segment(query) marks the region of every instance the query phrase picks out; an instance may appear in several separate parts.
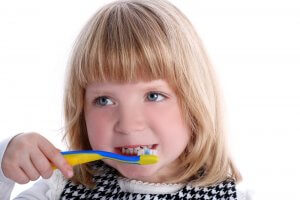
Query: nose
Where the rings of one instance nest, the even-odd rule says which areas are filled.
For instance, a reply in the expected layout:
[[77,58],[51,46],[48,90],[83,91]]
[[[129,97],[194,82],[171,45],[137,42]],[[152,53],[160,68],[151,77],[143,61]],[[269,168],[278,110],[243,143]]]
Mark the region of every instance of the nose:
[[142,109],[136,106],[128,106],[124,107],[120,107],[118,110],[118,119],[116,123],[114,128],[116,132],[123,134],[127,134],[140,133],[145,130],[146,126],[145,120],[145,116]]

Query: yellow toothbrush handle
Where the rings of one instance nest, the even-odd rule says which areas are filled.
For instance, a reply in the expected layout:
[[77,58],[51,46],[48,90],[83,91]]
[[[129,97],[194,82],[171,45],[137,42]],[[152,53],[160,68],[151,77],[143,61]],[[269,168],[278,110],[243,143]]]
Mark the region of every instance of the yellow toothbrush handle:
[[[98,160],[105,158],[104,157],[98,154],[94,154],[88,153],[86,154],[82,153],[80,154],[69,154],[63,155],[64,157],[71,166],[75,166],[76,165],[85,163]],[[53,169],[56,169],[56,166],[53,166]]]
[[103,158],[104,158],[104,157],[98,154],[86,154],[83,153],[79,154],[70,154],[64,155],[64,157],[71,166],[72,166],[85,163],[93,161],[99,160]]

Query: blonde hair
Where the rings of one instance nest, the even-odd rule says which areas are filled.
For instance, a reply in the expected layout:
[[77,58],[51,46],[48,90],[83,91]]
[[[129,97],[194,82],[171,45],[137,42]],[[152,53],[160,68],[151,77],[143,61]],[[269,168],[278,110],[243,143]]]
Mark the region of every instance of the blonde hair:
[[[214,184],[230,178],[238,182],[241,178],[230,157],[227,149],[223,124],[221,104],[221,97],[213,69],[199,37],[190,22],[175,6],[164,0],[123,0],[110,3],[100,9],[88,22],[81,32],[74,46],[73,53],[70,60],[65,92],[65,112],[66,136],[71,149],[91,149],[88,138],[83,111],[85,87],[93,81],[108,81],[129,82],[162,79],[166,80],[177,94],[180,104],[183,116],[192,132],[191,139],[185,151],[179,158],[180,162],[178,176],[169,178],[171,182],[179,182],[192,181],[195,185],[202,186]],[[87,164],[76,168],[74,180],[87,186],[91,183],[92,172]]]

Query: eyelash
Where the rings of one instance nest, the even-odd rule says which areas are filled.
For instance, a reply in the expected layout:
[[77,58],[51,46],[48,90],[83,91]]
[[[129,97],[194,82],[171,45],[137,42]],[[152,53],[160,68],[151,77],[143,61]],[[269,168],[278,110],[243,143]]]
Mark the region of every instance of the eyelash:
[[[168,98],[165,94],[163,94],[160,92],[150,91],[152,92],[149,92],[147,93],[145,98],[149,98],[147,97],[151,94],[154,94],[160,96],[164,97],[163,98],[163,99],[158,101],[154,101],[148,100],[150,102],[159,102],[164,100]],[[93,104],[98,105],[99,105],[98,102],[99,99],[100,101],[100,98],[105,98],[110,100],[110,98],[106,96],[100,96],[96,98],[95,98],[93,102]],[[100,103],[100,106],[107,106],[105,105],[101,105]]]
[[102,106],[106,106],[107,105],[102,105],[98,103],[98,100],[102,99],[100,98],[111,99],[109,97],[105,96],[100,96],[96,98],[95,99],[93,102],[94,105],[98,105],[104,107]]
[[[155,94],[163,97],[163,99],[158,101],[153,101],[155,102],[159,102],[164,100],[168,97],[160,92],[150,91],[152,92],[148,92],[146,96],[146,98],[151,94]],[[152,102],[151,100],[150,102]]]

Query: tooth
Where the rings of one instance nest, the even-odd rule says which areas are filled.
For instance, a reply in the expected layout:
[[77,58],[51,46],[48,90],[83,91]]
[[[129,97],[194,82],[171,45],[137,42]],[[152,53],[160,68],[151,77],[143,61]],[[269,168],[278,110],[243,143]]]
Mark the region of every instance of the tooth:
[[127,154],[131,153],[130,152],[130,151],[127,147],[125,150],[126,155]]
[[133,150],[134,154],[137,154],[138,150],[139,149],[135,148]]
[[157,150],[152,150],[152,154],[155,155],[157,155]]
[[125,150],[122,146],[121,150],[122,148],[122,154],[125,154]]
[[143,155],[144,153],[144,149],[140,149],[138,152],[139,155]]
[[129,153],[132,154],[133,154],[133,148],[129,148]]
[[141,149],[140,145],[139,147],[135,148],[136,150],[140,150]]

